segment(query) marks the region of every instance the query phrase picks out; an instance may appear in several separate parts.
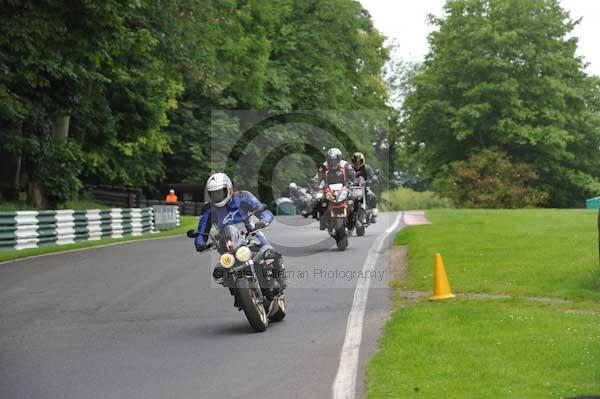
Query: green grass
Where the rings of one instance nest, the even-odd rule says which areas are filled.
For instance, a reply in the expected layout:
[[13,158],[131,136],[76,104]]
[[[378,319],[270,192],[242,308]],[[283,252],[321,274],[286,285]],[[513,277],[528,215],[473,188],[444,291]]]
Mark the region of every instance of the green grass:
[[[367,366],[367,398],[562,398],[600,393],[600,293],[596,212],[579,210],[533,210],[433,210],[426,213],[433,225],[408,227],[397,235],[395,243],[409,246],[409,272],[406,280],[391,282],[395,288],[429,291],[433,288],[433,264],[436,251],[443,255],[447,275],[455,293],[495,293],[513,295],[511,299],[495,299],[491,297],[469,298],[464,296],[441,302],[396,300],[397,306],[380,342],[380,350]],[[563,298],[568,302],[541,302],[532,300],[532,296]]]
[[387,191],[382,193],[381,209],[388,211],[419,210],[441,208],[451,208],[451,202],[447,199],[438,197],[432,192],[419,192],[405,188],[401,188],[390,191]]
[[600,268],[598,262],[597,213],[593,211],[575,210],[433,210],[426,213],[433,224],[408,228],[400,232],[396,238],[396,244],[409,244],[409,280],[399,283],[401,287],[431,290],[434,253],[441,253],[453,290],[460,292],[486,292],[600,300]]
[[35,248],[20,250],[0,251],[0,261],[7,261],[32,256],[65,251],[84,248],[89,248],[114,243],[126,241],[134,241],[162,237],[180,235],[184,235],[187,230],[197,227],[198,217],[192,216],[181,216],[181,225],[174,229],[151,234],[147,234],[140,236],[128,236],[121,238],[109,239],[105,239],[97,241],[83,241],[72,244],[60,245],[52,245]]
[[386,327],[381,343],[381,350],[369,363],[367,373],[368,399],[383,398],[561,398],[579,395],[600,393],[600,309],[593,315],[566,312],[563,305],[534,303],[520,300],[496,300],[468,301],[459,299],[443,303],[422,303],[397,310]]

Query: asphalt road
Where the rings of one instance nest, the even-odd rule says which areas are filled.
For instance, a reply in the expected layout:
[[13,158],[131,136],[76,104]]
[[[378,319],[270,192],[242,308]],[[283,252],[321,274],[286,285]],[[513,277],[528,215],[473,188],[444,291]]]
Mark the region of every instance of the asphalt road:
[[[361,270],[374,240],[393,223],[397,214],[380,214],[379,224],[370,226],[364,237],[351,237],[348,250],[338,253],[333,240],[311,223],[299,217],[280,218],[267,232],[268,239],[282,247],[291,282],[286,294],[288,316],[283,322],[271,324],[265,333],[253,333],[243,314],[232,307],[233,299],[227,290],[213,285],[210,276],[215,254],[196,254],[189,239],[182,237],[137,242],[0,264],[0,399],[137,398],[330,398],[339,362],[357,277],[350,272]],[[364,394],[364,362],[374,353],[380,329],[390,310],[390,293],[387,287],[387,258],[382,252],[371,279],[361,345],[357,389],[357,398]]]

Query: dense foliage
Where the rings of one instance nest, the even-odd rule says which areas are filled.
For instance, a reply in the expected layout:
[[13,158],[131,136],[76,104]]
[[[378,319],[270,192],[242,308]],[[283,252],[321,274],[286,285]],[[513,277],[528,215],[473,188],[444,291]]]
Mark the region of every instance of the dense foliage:
[[[386,92],[380,72],[388,57],[381,35],[374,29],[369,15],[356,0],[205,0],[175,1],[153,0],[106,1],[56,0],[24,1],[0,0],[0,150],[9,165],[19,165],[21,172],[15,179],[23,188],[28,185],[32,200],[45,207],[73,197],[84,183],[96,183],[140,186],[150,190],[162,181],[203,181],[209,172],[211,111],[223,109],[314,110],[339,110],[386,109]],[[59,147],[64,144],[65,150],[47,152],[40,156],[39,149],[45,146]],[[363,137],[366,143],[377,141],[377,137]]]
[[[577,39],[570,36],[576,24],[560,6],[558,0],[448,0],[443,17],[430,19],[437,29],[429,37],[430,51],[421,67],[411,78],[411,86],[403,104],[404,125],[409,152],[422,162],[429,177],[448,176],[443,166],[456,161],[467,161],[453,166],[451,170],[476,168],[484,181],[494,168],[482,169],[473,164],[490,157],[488,152],[481,157],[472,154],[494,147],[507,154],[510,160],[501,161],[528,165],[539,179],[516,179],[512,185],[519,184],[526,192],[529,185],[549,194],[544,204],[552,206],[570,206],[581,203],[582,199],[600,193],[600,81],[583,73],[583,61],[576,55]],[[480,198],[469,193],[476,185],[458,183],[451,191],[448,184],[439,185],[443,195],[452,195],[459,189],[461,198]],[[475,203],[471,199],[462,205],[493,206],[519,206],[508,198],[506,202],[486,201]]]
[[535,207],[545,202],[548,194],[531,186],[538,180],[538,175],[527,164],[511,162],[505,153],[485,149],[475,153],[467,161],[455,161],[446,166],[444,166],[434,182],[434,187],[438,193],[442,193],[456,204],[471,208],[514,208]]

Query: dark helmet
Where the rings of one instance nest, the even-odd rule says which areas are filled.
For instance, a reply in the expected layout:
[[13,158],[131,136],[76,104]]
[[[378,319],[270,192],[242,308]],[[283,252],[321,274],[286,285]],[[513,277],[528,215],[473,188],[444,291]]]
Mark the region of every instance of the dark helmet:
[[355,152],[352,156],[351,160],[353,165],[355,169],[360,169],[365,163],[365,159],[364,155],[360,152]]

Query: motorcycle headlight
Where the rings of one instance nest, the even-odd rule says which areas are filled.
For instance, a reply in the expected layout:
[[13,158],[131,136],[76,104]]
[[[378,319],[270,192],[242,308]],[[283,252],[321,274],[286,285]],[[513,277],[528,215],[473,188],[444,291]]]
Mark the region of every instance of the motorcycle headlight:
[[338,202],[340,202],[346,200],[348,196],[348,191],[343,191],[339,194],[338,198]]
[[221,266],[225,268],[231,268],[235,263],[235,256],[230,253],[226,253],[221,255],[220,262]]
[[251,250],[246,246],[242,246],[236,251],[235,255],[236,259],[240,262],[247,262],[251,257]]
[[318,192],[316,195],[316,198],[319,199],[323,198],[323,194],[322,192]]

